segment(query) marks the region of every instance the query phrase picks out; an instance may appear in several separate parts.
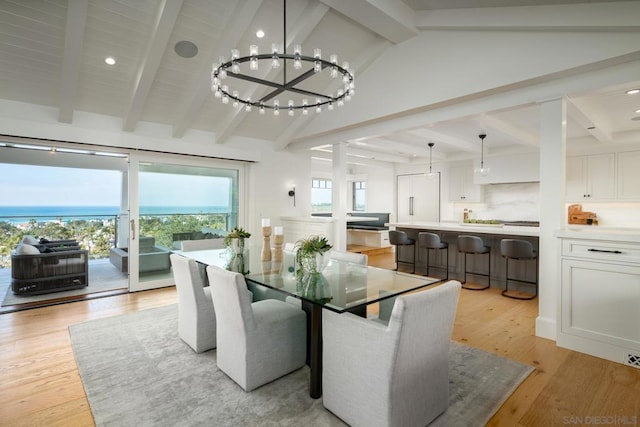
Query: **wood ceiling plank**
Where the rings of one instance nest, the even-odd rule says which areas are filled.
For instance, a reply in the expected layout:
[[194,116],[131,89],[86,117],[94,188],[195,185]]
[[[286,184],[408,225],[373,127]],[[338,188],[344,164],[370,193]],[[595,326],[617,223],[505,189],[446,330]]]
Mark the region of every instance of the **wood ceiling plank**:
[[134,130],[144,107],[145,103],[166,48],[170,36],[172,32],[182,6],[182,0],[172,0],[170,1],[165,1],[158,12],[158,16],[154,30],[146,52],[139,68],[127,111],[123,119],[123,130],[130,132]]
[[72,123],[74,108],[75,103],[81,66],[82,51],[86,24],[88,5],[88,0],[69,0],[67,12],[67,21],[64,46],[64,50],[60,80],[59,112],[58,121],[65,123]]

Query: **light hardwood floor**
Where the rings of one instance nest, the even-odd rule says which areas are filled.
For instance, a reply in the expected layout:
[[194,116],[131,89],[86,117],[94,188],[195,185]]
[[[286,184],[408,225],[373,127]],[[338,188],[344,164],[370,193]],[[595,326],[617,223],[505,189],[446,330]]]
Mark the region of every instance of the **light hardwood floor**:
[[[534,336],[534,321],[537,314],[537,300],[517,301],[502,297],[497,289],[477,292],[462,289],[453,335],[454,340],[530,365],[537,368],[504,404],[490,422],[490,426],[547,426],[600,424],[605,425],[640,425],[640,370],[556,347],[554,342]],[[175,303],[176,295],[174,287],[65,304],[0,315],[0,425],[23,426],[92,426],[93,420],[75,363],[67,329],[69,324]],[[394,268],[393,254],[369,255],[369,264],[387,268]]]

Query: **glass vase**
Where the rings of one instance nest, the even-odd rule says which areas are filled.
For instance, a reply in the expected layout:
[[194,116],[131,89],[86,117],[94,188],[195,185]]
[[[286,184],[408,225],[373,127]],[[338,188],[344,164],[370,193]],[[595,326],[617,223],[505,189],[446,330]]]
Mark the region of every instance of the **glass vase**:
[[245,244],[245,242],[243,238],[233,238],[231,241],[231,245],[233,253],[237,255],[239,255],[244,254]]

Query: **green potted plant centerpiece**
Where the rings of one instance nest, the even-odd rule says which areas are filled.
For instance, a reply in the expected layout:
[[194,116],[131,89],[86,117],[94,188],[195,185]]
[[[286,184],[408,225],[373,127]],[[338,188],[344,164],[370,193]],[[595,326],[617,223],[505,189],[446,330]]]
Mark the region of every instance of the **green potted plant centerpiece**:
[[295,257],[296,265],[296,278],[301,291],[307,297],[320,300],[321,299],[328,301],[331,299],[330,295],[326,295],[328,288],[326,285],[326,281],[322,276],[320,270],[323,264],[323,255],[332,248],[325,236],[311,236],[296,243],[296,253]]
[[326,237],[318,235],[299,240],[296,244],[296,263],[299,269],[303,270],[310,273],[318,272],[318,255],[321,256],[332,248]]
[[251,234],[240,227],[234,227],[225,237],[225,245],[232,248],[234,254],[244,254],[245,239],[250,238]]

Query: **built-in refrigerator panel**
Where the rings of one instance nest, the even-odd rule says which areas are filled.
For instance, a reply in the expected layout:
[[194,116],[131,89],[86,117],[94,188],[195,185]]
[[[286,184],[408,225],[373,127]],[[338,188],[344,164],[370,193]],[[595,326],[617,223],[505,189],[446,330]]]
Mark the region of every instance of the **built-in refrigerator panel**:
[[397,222],[413,222],[417,221],[430,222],[440,222],[440,172],[430,174],[410,174],[397,176]]

